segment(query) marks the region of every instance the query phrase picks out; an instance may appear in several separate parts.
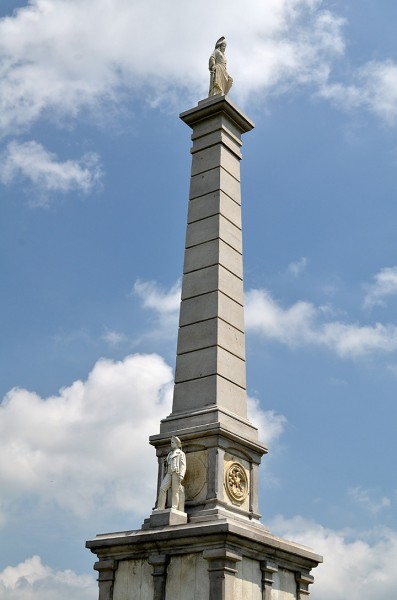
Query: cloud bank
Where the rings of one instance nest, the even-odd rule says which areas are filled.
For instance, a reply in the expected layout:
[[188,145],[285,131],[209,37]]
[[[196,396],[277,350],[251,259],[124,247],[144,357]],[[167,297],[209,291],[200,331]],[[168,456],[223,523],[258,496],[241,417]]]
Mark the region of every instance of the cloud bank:
[[[154,503],[157,466],[155,452],[148,443],[148,436],[157,432],[160,419],[170,413],[173,378],[171,368],[157,355],[142,355],[136,354],[117,362],[103,359],[97,362],[86,381],[77,381],[61,390],[59,395],[44,399],[32,392],[22,389],[13,389],[6,396],[0,406],[0,433],[2,441],[2,451],[0,457],[0,483],[4,515],[24,497],[31,497],[45,508],[47,503],[83,518],[95,511],[120,510],[140,515],[150,512]],[[136,494],[136,481],[140,481],[140,493]]]
[[[235,82],[231,94],[243,108],[248,100],[264,105],[271,96],[306,88],[310,94],[334,103],[344,110],[363,109],[371,111],[391,126],[397,122],[397,64],[392,60],[370,61],[354,70],[342,82],[333,76],[338,61],[346,60],[345,21],[321,0],[272,0],[243,4],[237,0],[230,0],[227,10],[206,0],[198,5],[175,0],[158,3],[153,0],[47,0],[31,0],[26,6],[15,10],[11,16],[0,19],[0,139],[25,133],[42,119],[56,127],[74,127],[83,119],[100,127],[110,123],[120,123],[133,109],[136,102],[155,108],[181,109],[207,95],[208,81],[207,59],[220,35],[225,34],[229,41],[228,54],[230,70]],[[92,153],[75,160],[62,161],[34,140],[20,144],[11,141],[2,157],[3,166],[0,181],[9,184],[20,179],[28,181],[43,194],[77,191],[89,194],[100,182],[102,175],[98,157]],[[187,27],[185,23],[195,23],[195,28]]]
[[[126,92],[140,97],[153,106],[179,98],[181,88],[186,99],[206,96],[208,84],[206,59],[220,35],[225,34],[230,41],[230,62],[236,83],[232,94],[240,101],[255,92],[282,90],[297,85],[323,82],[330,70],[332,61],[344,51],[342,32],[343,20],[331,11],[324,9],[321,0],[270,0],[266,3],[250,2],[248,7],[237,0],[230,0],[227,10],[207,0],[198,5],[176,0],[159,3],[154,0],[71,0],[32,0],[28,5],[0,21],[0,78],[1,82],[0,131],[3,135],[24,130],[44,115],[54,122],[75,118],[85,112],[95,113],[105,106],[114,105],[124,101]],[[194,28],[184,25],[195,22]]]
[[271,295],[267,290],[249,290],[246,295],[245,323],[246,329],[257,333],[267,339],[277,341],[290,347],[307,346],[316,346],[325,348],[333,352],[342,358],[360,358],[369,356],[379,353],[391,353],[397,351],[397,326],[393,324],[386,324],[376,323],[372,325],[364,325],[328,320],[327,316],[329,311],[326,307],[317,307],[310,302],[300,301],[287,308],[283,308]]
[[141,300],[144,308],[151,309],[161,315],[176,313],[179,311],[181,296],[181,285],[180,281],[176,282],[170,289],[163,289],[155,281],[147,281],[137,280],[134,284],[133,289],[133,293],[137,295]]
[[[343,358],[358,359],[397,351],[397,326],[392,323],[384,324],[378,322],[368,325],[337,320],[332,320],[335,311],[328,306],[317,306],[308,301],[299,301],[286,308],[276,301],[268,290],[261,289],[252,289],[245,293],[245,330],[255,333],[264,338],[284,344],[292,348],[302,346],[315,346],[324,348]],[[155,328],[151,335],[174,335],[176,326],[180,301],[180,282],[176,283],[168,289],[161,288],[156,282],[136,280],[132,292],[141,299],[143,307],[153,311]],[[374,277],[375,283],[368,286],[363,306],[370,307],[376,304],[383,304],[385,298],[397,294],[397,267],[381,269]],[[287,269],[295,278],[307,266],[307,258],[290,264]],[[250,400],[253,412],[255,409],[255,400]]]
[[271,524],[272,531],[284,537],[301,543],[312,548],[324,556],[324,563],[313,571],[315,581],[311,594],[318,600],[375,600],[390,600],[394,597],[397,584],[397,573],[395,566],[397,555],[397,532],[387,529],[376,529],[366,532],[339,531],[326,528],[318,524],[298,517],[289,520],[279,515]]
[[140,299],[143,308],[153,313],[153,327],[143,337],[149,339],[174,339],[178,328],[179,311],[181,296],[181,283],[179,280],[169,288],[164,288],[154,281],[144,281],[138,279],[134,284],[132,293]]
[[353,72],[351,83],[327,82],[320,90],[320,96],[333,102],[343,109],[351,110],[363,108],[373,113],[390,125],[396,125],[397,121],[397,63],[389,58],[384,61],[370,61]]
[[284,432],[287,421],[286,417],[280,414],[278,414],[273,410],[264,411],[261,409],[259,400],[251,397],[247,397],[247,410],[249,419],[253,422],[258,429],[259,439],[263,440],[268,445],[270,445],[280,437]]
[[375,515],[382,511],[391,507],[391,499],[382,495],[381,496],[374,490],[363,489],[362,487],[353,487],[348,490],[348,495],[356,504],[358,506],[363,509],[371,515]]
[[364,307],[371,308],[376,305],[384,306],[386,303],[386,299],[392,296],[397,296],[397,267],[387,267],[380,270],[374,277],[375,282],[367,287],[367,293],[364,300]]
[[[334,63],[345,56],[346,46],[344,28],[347,24],[336,12],[328,9],[322,0],[269,0],[265,3],[253,2],[244,5],[236,0],[230,0],[227,11],[206,0],[197,5],[176,0],[159,3],[154,0],[68,0],[31,0],[29,4],[0,21],[0,77],[1,85],[0,118],[0,134],[9,135],[25,129],[44,116],[57,123],[86,114],[95,118],[111,106],[120,108],[128,96],[139,97],[152,106],[178,103],[182,93],[186,101],[205,96],[208,85],[208,75],[203,57],[209,56],[215,41],[223,33],[229,40],[229,61],[235,81],[233,96],[242,104],[251,95],[285,92],[301,85],[310,86],[323,98],[336,103],[344,109],[366,108],[393,125],[397,116],[397,64],[392,60],[369,61],[351,72],[349,82],[332,79]],[[184,26],[194,22],[194,28]]]
[[61,571],[56,571],[48,566],[43,564],[40,557],[36,555],[15,566],[7,566],[0,574],[0,595],[3,600],[54,600],[54,597],[58,600],[94,600],[98,596],[97,584],[93,576],[85,575],[78,575],[71,570]]
[[0,156],[0,181],[8,185],[16,181],[26,182],[36,191],[40,194],[41,199],[45,204],[46,192],[66,193],[74,191],[90,194],[99,184],[103,175],[98,156],[94,153],[87,153],[79,160],[68,160],[63,162],[59,161],[56,155],[48,151],[40,144],[34,141],[20,143],[13,141],[8,144],[5,151]]

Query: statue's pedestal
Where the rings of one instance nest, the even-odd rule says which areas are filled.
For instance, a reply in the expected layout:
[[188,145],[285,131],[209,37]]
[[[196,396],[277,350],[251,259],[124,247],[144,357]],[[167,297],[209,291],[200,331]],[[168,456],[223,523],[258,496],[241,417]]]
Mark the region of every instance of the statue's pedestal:
[[314,580],[309,571],[321,561],[321,557],[309,549],[272,535],[267,529],[259,524],[243,523],[227,519],[205,523],[168,526],[152,529],[100,535],[94,540],[87,542],[87,546],[99,559],[94,568],[99,572],[100,600],[196,600],[306,600],[309,594],[308,586]]
[[162,510],[153,510],[151,515],[147,520],[146,518],[142,527],[143,530],[154,528],[178,525],[186,524],[188,518],[187,513],[178,510],[174,508],[169,508]]

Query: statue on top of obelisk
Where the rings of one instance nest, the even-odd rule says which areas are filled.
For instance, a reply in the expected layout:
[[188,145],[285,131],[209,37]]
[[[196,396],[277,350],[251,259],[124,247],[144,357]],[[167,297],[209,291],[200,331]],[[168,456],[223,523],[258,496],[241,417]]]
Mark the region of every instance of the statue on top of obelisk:
[[233,80],[227,72],[227,62],[225,52],[227,44],[224,35],[215,43],[215,48],[209,59],[210,81],[209,96],[221,94],[223,95],[227,95],[233,83]]

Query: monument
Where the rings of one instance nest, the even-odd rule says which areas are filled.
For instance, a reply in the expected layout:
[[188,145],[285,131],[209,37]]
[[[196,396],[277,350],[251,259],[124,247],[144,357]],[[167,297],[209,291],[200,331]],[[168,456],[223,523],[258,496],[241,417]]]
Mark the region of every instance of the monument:
[[99,573],[99,600],[302,600],[309,597],[309,585],[314,581],[310,571],[323,559],[310,549],[273,535],[260,521],[258,502],[258,468],[267,448],[259,441],[257,428],[247,419],[240,176],[242,135],[253,129],[254,125],[226,96],[233,81],[227,72],[225,52],[226,40],[222,37],[217,42],[209,61],[210,77],[209,97],[179,116],[192,130],[192,163],[174,389],[172,412],[160,422],[160,433],[149,437],[158,457],[157,503],[140,530],[101,534],[85,544],[99,558],[94,567]]

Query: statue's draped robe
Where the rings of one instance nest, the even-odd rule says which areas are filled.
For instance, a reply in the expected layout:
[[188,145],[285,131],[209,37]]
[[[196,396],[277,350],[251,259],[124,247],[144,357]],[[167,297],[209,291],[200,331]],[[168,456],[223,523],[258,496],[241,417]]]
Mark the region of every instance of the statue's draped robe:
[[223,53],[217,48],[212,54],[209,60],[209,68],[211,72],[209,94],[209,96],[218,94],[222,94],[226,95],[229,91],[234,80],[228,75],[226,67],[227,63],[226,59]]

